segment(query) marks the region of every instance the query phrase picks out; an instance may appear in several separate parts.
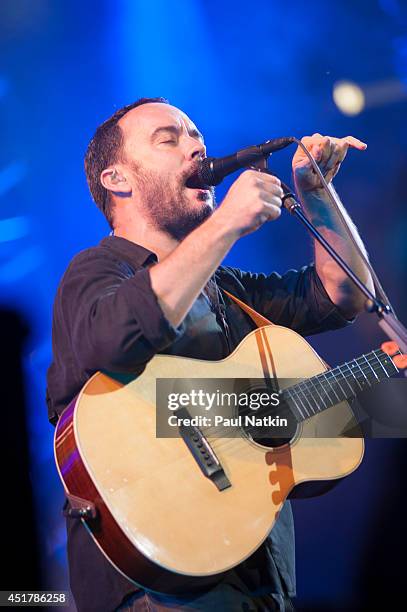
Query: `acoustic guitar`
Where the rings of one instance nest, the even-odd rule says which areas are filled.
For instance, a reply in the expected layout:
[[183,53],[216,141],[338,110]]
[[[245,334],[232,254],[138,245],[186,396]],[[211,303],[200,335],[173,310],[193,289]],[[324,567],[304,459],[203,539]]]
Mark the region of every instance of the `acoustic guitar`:
[[[397,373],[396,359],[379,349],[330,370],[308,343],[294,331],[277,325],[262,327],[251,332],[227,358],[219,361],[207,361],[156,354],[141,375],[122,378],[100,372],[94,374],[60,417],[55,434],[55,456],[59,474],[71,507],[70,514],[80,518],[103,553],[116,568],[137,586],[159,592],[174,594],[207,586],[217,581],[224,573],[250,556],[268,536],[287,497],[316,494],[353,472],[361,463],[364,451],[363,437],[355,433],[355,418],[348,401],[361,390]],[[182,379],[280,380],[297,379],[296,383],[279,391],[296,425],[289,436],[269,445],[238,426],[239,436],[213,437],[204,427],[182,426],[177,437],[156,437],[156,379]]]

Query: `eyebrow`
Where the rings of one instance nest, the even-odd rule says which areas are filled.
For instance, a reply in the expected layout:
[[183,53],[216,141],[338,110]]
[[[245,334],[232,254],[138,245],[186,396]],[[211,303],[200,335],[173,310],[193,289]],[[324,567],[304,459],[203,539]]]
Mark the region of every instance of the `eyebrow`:
[[[172,133],[177,136],[179,136],[180,128],[176,126],[172,125],[162,126],[155,129],[151,135],[151,140],[153,140],[163,132],[168,132]],[[204,136],[195,128],[188,131],[190,136],[201,139],[204,142]]]

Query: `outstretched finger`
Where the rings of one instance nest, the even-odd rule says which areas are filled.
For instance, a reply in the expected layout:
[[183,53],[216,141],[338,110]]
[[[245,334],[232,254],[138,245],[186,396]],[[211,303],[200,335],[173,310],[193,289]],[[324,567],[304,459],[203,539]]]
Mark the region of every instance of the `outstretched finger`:
[[367,143],[364,142],[352,136],[347,136],[347,137],[340,139],[339,142],[346,142],[350,147],[355,148],[359,150],[365,150],[367,147]]

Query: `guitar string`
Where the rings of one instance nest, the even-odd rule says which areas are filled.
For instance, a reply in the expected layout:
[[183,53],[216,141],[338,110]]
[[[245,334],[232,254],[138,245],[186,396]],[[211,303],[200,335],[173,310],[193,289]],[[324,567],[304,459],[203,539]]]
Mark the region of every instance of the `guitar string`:
[[[349,380],[356,382],[362,391],[363,387],[360,381],[350,367],[351,364],[353,367],[357,366],[364,378],[368,386],[372,386],[365,374],[365,371],[369,373],[374,375],[376,380],[380,380],[375,371],[375,366],[380,372],[382,368],[387,378],[390,375],[383,366],[388,363],[391,366],[393,375],[398,371],[392,360],[384,353],[379,348],[369,354],[371,360],[368,360],[366,355],[328,371],[316,376],[301,382],[292,389],[290,388],[288,394],[293,401],[298,400],[302,401],[301,395],[305,397],[309,404],[307,393],[315,403],[315,395],[310,390],[310,382],[316,389],[316,386],[313,381],[321,378],[328,383],[338,401],[342,401],[348,397],[348,393],[344,390],[337,375],[341,376],[351,391],[351,396],[355,396],[355,389],[350,385]],[[331,384],[331,382],[338,385],[342,392],[344,397],[340,398]],[[326,387],[323,384],[319,386],[328,398],[329,405],[333,405]],[[365,370],[359,362],[362,358],[366,363]],[[344,366],[350,371],[347,376],[343,370]],[[299,410],[301,417],[304,418],[301,409],[296,405]],[[291,391],[295,391],[295,397]]]
[[[207,426],[203,428],[208,435],[213,436],[219,435],[220,437],[231,438],[235,437],[230,435],[225,436],[224,427]],[[241,410],[240,412],[240,416],[244,417],[248,414],[252,413],[252,417],[257,415],[249,408],[249,411]],[[334,402],[330,401],[329,408],[336,404],[349,398],[348,393],[347,396],[343,398],[339,398],[338,402]],[[252,432],[256,433],[258,431],[256,427],[246,427],[245,430],[248,433]],[[272,411],[269,411],[267,416],[270,415],[270,412],[281,412],[281,408],[274,407]],[[311,416],[316,416],[314,415],[321,411],[319,409],[317,412],[313,412]],[[355,394],[354,389],[352,389],[352,396],[356,395]],[[237,428],[237,431],[241,432],[241,428]],[[389,378],[390,374],[385,375]],[[264,413],[262,416],[266,416]],[[219,434],[223,434],[221,437]]]
[[[378,382],[380,380],[374,371],[374,366],[379,366],[378,370],[383,369],[386,377],[390,378],[391,374],[386,371],[379,357],[384,358],[384,363],[389,363],[392,367],[392,373],[395,374],[399,371],[389,356],[379,349],[376,349],[366,356],[366,354],[354,360],[305,380],[293,386],[283,390],[283,394],[289,392],[289,397],[294,403],[297,410],[299,410],[295,400],[301,397],[296,390],[297,395],[294,399],[290,394],[294,388],[309,384],[311,380],[315,388],[314,380],[322,376],[328,383],[332,389],[332,385],[327,377],[330,373],[332,381],[338,383],[344,394],[344,392],[334,373],[335,372],[342,375],[352,392],[351,398],[355,396],[355,391],[348,382],[350,380],[357,382],[360,386],[359,381],[349,367],[349,364],[353,364],[362,359],[366,362],[365,368],[367,372],[373,373]],[[208,437],[215,437],[218,432],[223,434],[219,439],[232,440],[236,438],[232,436],[224,436],[224,431],[225,427],[206,426],[201,428],[202,432],[207,432]],[[282,409],[276,406],[262,414],[262,416],[272,416]],[[243,417],[249,414],[255,415],[249,406],[248,410],[243,409],[238,413]],[[327,396],[329,401],[329,407],[333,407],[336,403],[333,403],[327,392],[325,387],[321,384],[321,388]],[[347,392],[342,399],[335,393],[338,403],[351,399]],[[307,393],[314,399],[316,398],[309,389],[306,388],[300,392],[305,398]],[[246,427],[244,432],[257,432],[257,427]],[[360,364],[358,362],[358,366],[370,387],[371,385],[366,377]],[[346,366],[349,370],[351,374],[347,375],[341,369]],[[315,416],[320,410],[307,415],[309,417]],[[241,432],[241,428],[237,427],[237,431]],[[304,417],[299,409],[300,414]],[[288,406],[290,410],[293,408]]]
[[[348,363],[342,365],[340,368],[347,366],[349,370],[350,374],[346,375],[343,371],[336,368],[332,370],[325,372],[300,382],[283,390],[286,395],[295,402],[296,398],[307,395],[315,400],[315,396],[309,388],[311,382],[315,389],[317,389],[319,396],[323,399],[316,386],[314,380],[320,378],[324,378],[324,382],[328,382],[332,389],[331,381],[337,383],[341,387],[344,397],[339,397],[334,391],[337,401],[343,401],[349,397],[349,393],[345,393],[337,378],[337,374],[341,374],[346,381],[351,391],[351,396],[355,395],[355,389],[350,385],[348,381],[351,380],[358,383],[360,389],[363,389],[359,381],[349,367]],[[373,372],[372,371],[373,366],[378,366],[377,356],[373,354],[368,366],[365,366],[367,371]],[[320,384],[320,387],[327,397],[329,401],[329,406],[332,406],[332,401],[324,386]],[[244,407],[242,407],[241,414],[250,414],[251,410],[250,407],[246,412]],[[392,363],[393,374],[397,372],[396,366]],[[383,367],[386,377],[390,377],[390,375]],[[298,396],[293,396],[294,391]],[[383,366],[380,362],[380,368]],[[333,373],[336,369],[336,375]],[[331,382],[328,376],[330,374]],[[301,395],[298,390],[299,388],[301,392]],[[387,364],[387,356],[385,362]],[[311,416],[315,413],[313,412]]]
[[[225,441],[228,441],[238,436],[242,437],[242,430],[240,427],[236,427],[233,433],[236,435],[231,435],[229,430],[229,433],[225,435],[225,427],[219,426],[221,427],[211,427],[207,428],[208,432],[211,436],[214,435],[219,438],[224,437]],[[347,396],[336,401],[331,401],[328,407],[324,403],[324,407],[321,412],[321,410],[313,410],[312,414],[307,417],[300,419],[305,420],[322,412],[325,408],[332,407],[344,401],[347,399],[351,399],[347,393]],[[259,437],[258,433],[258,429],[255,424],[255,426],[246,426],[244,429],[245,432],[249,434],[255,434]],[[272,409],[274,413],[280,413],[280,416],[285,416],[285,414],[281,415],[281,407]],[[356,395],[356,394],[352,388],[352,397]],[[287,406],[291,411],[292,406]],[[284,438],[289,438],[293,436],[286,436]],[[298,410],[298,406],[296,403],[295,406]],[[252,413],[253,417],[258,415],[253,415],[253,411]],[[244,418],[245,414],[241,416]],[[256,438],[256,435],[252,436]],[[390,375],[387,376],[389,379]],[[264,414],[261,416],[265,416]]]

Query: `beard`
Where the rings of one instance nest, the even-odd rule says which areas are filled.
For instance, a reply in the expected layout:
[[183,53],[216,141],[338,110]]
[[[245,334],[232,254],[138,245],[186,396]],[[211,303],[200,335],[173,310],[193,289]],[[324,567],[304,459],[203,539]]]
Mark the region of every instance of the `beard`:
[[149,171],[139,166],[134,168],[138,184],[145,208],[145,212],[153,226],[157,229],[166,233],[177,241],[181,241],[190,233],[211,216],[215,207],[215,196],[213,186],[207,191],[201,190],[197,192],[198,202],[202,202],[200,207],[197,202],[193,203],[188,196],[189,189],[185,184],[192,171],[180,175],[179,181],[174,186],[174,176],[159,174],[153,171]]

